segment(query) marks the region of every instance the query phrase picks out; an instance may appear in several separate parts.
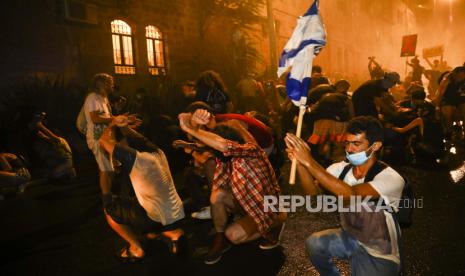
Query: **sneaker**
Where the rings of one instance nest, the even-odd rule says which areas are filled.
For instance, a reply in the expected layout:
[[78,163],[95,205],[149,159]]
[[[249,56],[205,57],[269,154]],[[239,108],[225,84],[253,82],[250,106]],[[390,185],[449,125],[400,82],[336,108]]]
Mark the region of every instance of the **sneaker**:
[[272,228],[264,235],[262,240],[259,245],[259,247],[263,250],[269,250],[275,248],[279,245],[283,232],[285,226],[285,222],[280,225]]
[[230,241],[225,237],[224,233],[216,233],[216,235],[213,244],[204,259],[204,263],[208,265],[211,265],[216,263],[220,261],[223,253],[227,251],[232,247]]
[[199,212],[193,212],[191,215],[191,217],[195,219],[199,219],[204,220],[213,218],[211,216],[211,210],[210,206],[208,206],[206,207],[201,208]]

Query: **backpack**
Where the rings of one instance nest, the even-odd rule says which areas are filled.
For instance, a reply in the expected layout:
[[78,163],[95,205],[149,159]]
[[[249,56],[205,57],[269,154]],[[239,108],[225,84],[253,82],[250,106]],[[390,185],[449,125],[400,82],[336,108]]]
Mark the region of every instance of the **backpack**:
[[[398,212],[391,212],[394,218],[402,228],[406,228],[410,227],[413,222],[413,218],[414,202],[415,199],[413,190],[409,180],[402,174],[400,174],[404,180],[404,185],[400,199],[399,210]],[[369,182],[373,180],[377,174],[378,174],[386,168],[389,167],[387,164],[381,161],[378,161],[370,168],[365,177],[365,182]],[[353,166],[352,164],[347,164],[339,176],[340,181],[344,179],[346,175]]]
[[83,134],[85,137],[87,130],[87,121],[85,116],[84,105],[83,105],[77,117],[76,122],[76,126],[79,132]]

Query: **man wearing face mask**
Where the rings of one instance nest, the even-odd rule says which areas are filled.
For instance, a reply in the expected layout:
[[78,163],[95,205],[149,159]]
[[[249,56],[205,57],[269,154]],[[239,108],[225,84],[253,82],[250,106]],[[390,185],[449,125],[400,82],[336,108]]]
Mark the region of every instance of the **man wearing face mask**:
[[352,196],[370,197],[377,202],[381,198],[386,207],[390,207],[390,211],[382,210],[371,207],[372,212],[368,212],[363,208],[346,212],[340,212],[341,228],[326,230],[312,234],[306,241],[306,248],[312,262],[321,275],[340,275],[332,260],[333,257],[348,259],[351,266],[352,275],[398,275],[400,270],[400,257],[398,241],[400,233],[397,222],[391,212],[398,211],[399,203],[405,183],[403,178],[394,169],[377,160],[377,152],[381,149],[383,141],[383,129],[380,123],[374,117],[354,117],[349,123],[345,140],[347,161],[332,164],[326,170],[314,160],[307,144],[302,140],[291,134],[287,135],[285,139],[289,156],[298,160],[298,175],[305,194],[316,195],[325,190],[337,196],[342,196],[345,202]]
[[378,111],[377,104],[380,105],[381,103],[379,102],[381,98],[384,94],[388,93],[388,90],[396,85],[401,83],[399,74],[395,72],[386,72],[383,79],[376,79],[367,81],[364,83],[353,92],[352,99],[353,104],[354,108],[355,116],[372,116],[378,119]]

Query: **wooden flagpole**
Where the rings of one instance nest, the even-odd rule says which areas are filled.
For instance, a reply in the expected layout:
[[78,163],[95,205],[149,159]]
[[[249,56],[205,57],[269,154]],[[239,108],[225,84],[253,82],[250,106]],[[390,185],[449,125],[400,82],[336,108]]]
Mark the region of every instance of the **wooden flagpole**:
[[[301,104],[299,107],[299,114],[296,132],[296,136],[300,138],[301,136],[301,131],[303,122],[303,118],[306,111],[306,107],[305,104]],[[292,161],[289,183],[290,185],[294,185],[295,184],[296,174],[297,164],[297,160],[294,158]]]

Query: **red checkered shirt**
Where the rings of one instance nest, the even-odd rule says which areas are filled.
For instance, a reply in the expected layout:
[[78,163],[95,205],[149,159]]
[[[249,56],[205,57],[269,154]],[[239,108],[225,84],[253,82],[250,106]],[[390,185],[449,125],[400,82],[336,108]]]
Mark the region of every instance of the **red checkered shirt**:
[[259,230],[262,234],[266,232],[274,221],[277,215],[270,211],[264,213],[264,195],[278,196],[281,192],[272,167],[264,151],[258,146],[251,143],[247,143],[242,145],[228,140],[228,150],[222,154],[232,157],[230,161],[224,162],[218,159],[215,173],[212,185],[213,189],[223,188],[221,189],[231,190],[234,196],[244,210],[254,221],[257,225]]

